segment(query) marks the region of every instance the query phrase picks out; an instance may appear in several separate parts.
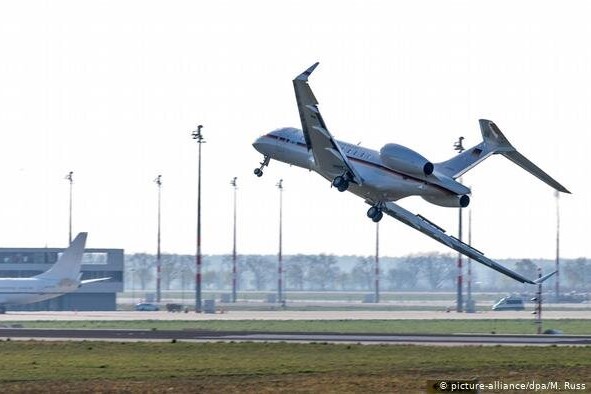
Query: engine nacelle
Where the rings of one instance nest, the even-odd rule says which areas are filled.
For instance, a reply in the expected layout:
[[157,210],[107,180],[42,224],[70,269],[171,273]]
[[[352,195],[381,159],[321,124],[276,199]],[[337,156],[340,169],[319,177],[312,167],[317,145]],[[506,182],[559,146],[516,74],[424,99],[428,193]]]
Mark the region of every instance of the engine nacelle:
[[383,163],[391,169],[412,176],[424,176],[432,174],[434,167],[432,163],[422,156],[409,148],[396,144],[390,143],[392,144],[386,144],[380,151],[380,155]]
[[445,207],[458,207],[464,208],[468,206],[470,202],[470,197],[467,195],[460,195],[462,196],[450,194],[449,195],[435,196],[420,196],[425,200],[433,204]]

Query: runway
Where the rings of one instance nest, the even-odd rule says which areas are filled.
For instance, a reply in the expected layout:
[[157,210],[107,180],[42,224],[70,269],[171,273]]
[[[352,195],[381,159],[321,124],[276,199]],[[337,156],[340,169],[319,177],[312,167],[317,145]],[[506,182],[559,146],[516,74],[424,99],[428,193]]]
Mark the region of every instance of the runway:
[[168,341],[177,340],[184,341],[217,342],[221,341],[280,342],[308,343],[313,342],[342,343],[379,344],[412,344],[435,345],[566,345],[591,345],[591,336],[541,335],[509,335],[457,334],[444,335],[388,334],[376,334],[360,333],[352,334],[330,333],[258,332],[218,331],[194,330],[138,330],[116,329],[36,329],[14,328],[0,328],[0,338],[4,339],[69,340],[146,341]]

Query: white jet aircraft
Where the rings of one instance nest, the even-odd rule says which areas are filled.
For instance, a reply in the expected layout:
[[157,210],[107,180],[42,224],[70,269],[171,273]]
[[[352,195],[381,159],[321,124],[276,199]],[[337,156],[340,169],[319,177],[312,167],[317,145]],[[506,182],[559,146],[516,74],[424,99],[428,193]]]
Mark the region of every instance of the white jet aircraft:
[[53,298],[75,291],[82,285],[107,280],[111,278],[102,278],[85,280],[81,280],[81,276],[80,269],[86,241],[87,233],[83,232],[78,234],[72,243],[62,254],[56,263],[47,271],[34,277],[28,278],[0,278],[0,313],[5,313],[7,305],[17,305],[33,303]]
[[259,177],[263,175],[263,169],[273,159],[314,171],[330,181],[335,188],[341,192],[348,190],[362,198],[371,206],[366,215],[375,222],[380,221],[385,213],[455,250],[522,283],[538,284],[552,276],[555,271],[536,280],[530,280],[484,256],[482,252],[445,233],[443,229],[422,216],[413,214],[394,202],[405,197],[417,195],[429,202],[444,207],[467,207],[470,201],[471,189],[455,180],[493,154],[501,154],[510,160],[560,192],[570,193],[567,189],[522,155],[513,147],[495,124],[489,120],[479,120],[483,141],[446,161],[434,164],[415,151],[397,144],[386,144],[379,152],[356,145],[338,141],[331,135],[318,109],[318,103],[308,83],[308,78],[319,63],[316,63],[293,80],[297,104],[303,130],[292,128],[280,128],[258,138],[253,145],[264,157],[260,167],[253,172]]

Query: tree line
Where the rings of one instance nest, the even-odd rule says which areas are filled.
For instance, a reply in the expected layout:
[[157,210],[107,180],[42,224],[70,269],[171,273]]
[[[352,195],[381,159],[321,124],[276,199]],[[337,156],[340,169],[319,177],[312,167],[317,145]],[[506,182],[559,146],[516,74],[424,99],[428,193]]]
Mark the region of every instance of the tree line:
[[[327,254],[311,255],[297,254],[284,257],[282,262],[285,287],[285,291],[372,291],[375,285],[375,258],[370,256],[338,256]],[[457,281],[457,255],[437,253],[422,253],[396,258],[380,257],[380,289],[388,291],[454,291]],[[277,288],[277,255],[240,255],[237,259],[237,280],[239,290],[271,291]],[[161,259],[161,285],[164,290],[187,290],[194,289],[196,267],[194,255],[162,254]],[[156,256],[149,254],[138,253],[125,255],[125,288],[145,290],[154,289],[156,278]],[[205,290],[230,290],[232,285],[232,255],[209,255],[202,258],[202,285]],[[573,260],[563,260],[561,268],[561,291],[591,291],[591,262],[584,258]],[[523,285],[473,261],[472,266],[472,286],[475,291],[522,291]],[[546,274],[555,268],[551,260],[535,262],[529,259],[503,261],[502,263],[529,278],[537,278],[537,267],[541,266]],[[467,261],[464,257],[463,274],[467,275]],[[552,278],[546,286],[552,286]]]

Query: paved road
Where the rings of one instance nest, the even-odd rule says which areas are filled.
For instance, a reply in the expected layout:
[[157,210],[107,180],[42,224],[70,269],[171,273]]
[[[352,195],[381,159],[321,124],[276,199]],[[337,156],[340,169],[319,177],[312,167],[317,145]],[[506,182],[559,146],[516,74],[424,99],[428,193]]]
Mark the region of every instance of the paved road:
[[403,334],[350,334],[326,333],[258,332],[215,331],[197,330],[123,330],[101,329],[36,329],[14,328],[0,328],[0,338],[24,339],[61,340],[98,340],[121,341],[168,341],[172,340],[199,341],[242,341],[265,342],[273,341],[292,342],[368,343],[395,344],[427,344],[450,345],[591,345],[591,336],[543,335],[483,335],[479,334],[427,335]]
[[[438,319],[443,320],[518,319],[534,320],[531,311],[491,311],[475,313],[463,313],[436,311],[330,311],[303,311],[277,310],[275,311],[231,311],[224,313],[209,314],[183,313],[125,311],[109,312],[20,312],[10,311],[0,317],[0,325],[14,321],[63,320],[109,321],[122,320],[186,320],[193,321],[216,320],[405,320],[409,319],[426,320]],[[544,320],[559,319],[591,319],[591,310],[582,310],[580,311],[544,311],[543,316]]]

